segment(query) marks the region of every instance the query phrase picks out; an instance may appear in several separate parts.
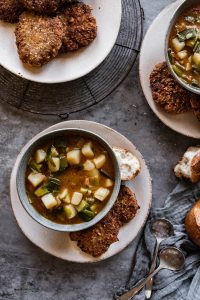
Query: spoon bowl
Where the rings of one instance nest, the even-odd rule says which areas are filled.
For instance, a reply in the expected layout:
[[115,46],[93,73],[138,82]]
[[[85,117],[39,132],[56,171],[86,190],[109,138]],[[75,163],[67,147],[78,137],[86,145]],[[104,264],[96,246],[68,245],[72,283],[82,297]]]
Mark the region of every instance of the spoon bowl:
[[[150,269],[149,274],[153,272],[155,270],[156,266],[157,257],[160,244],[163,241],[167,238],[173,235],[174,235],[174,231],[173,226],[170,221],[166,220],[168,219],[158,218],[160,219],[156,219],[151,225],[151,231],[152,233],[155,237],[156,241],[156,245],[154,251],[154,253]],[[153,285],[153,278],[151,278],[146,284],[145,289],[145,293],[146,299],[150,299],[151,297]]]
[[173,247],[168,247],[161,250],[159,256],[160,260],[160,264],[159,268],[166,268],[173,271],[177,271],[183,268],[183,267],[185,263],[185,259],[184,255],[180,249]]
[[170,221],[166,219],[163,219],[159,218],[161,219],[157,219],[152,223],[151,228],[151,230],[154,236],[161,241],[173,235],[174,233],[173,225],[172,225]]

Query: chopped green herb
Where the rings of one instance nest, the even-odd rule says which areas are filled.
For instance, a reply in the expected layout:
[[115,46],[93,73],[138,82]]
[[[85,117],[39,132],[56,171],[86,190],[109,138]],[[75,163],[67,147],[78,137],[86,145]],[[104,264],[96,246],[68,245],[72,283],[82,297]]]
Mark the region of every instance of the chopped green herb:
[[190,28],[188,29],[187,29],[177,33],[177,36],[180,42],[184,42],[186,40],[190,40],[188,39],[195,38],[197,35],[197,30],[194,28]]
[[32,160],[30,160],[29,163],[29,168],[33,171],[41,172],[42,164],[38,164],[36,163]]
[[40,187],[33,193],[38,197],[40,197],[44,196],[44,195],[49,193],[50,192],[45,185]]
[[66,156],[61,156],[60,159],[60,171],[62,171],[66,170],[66,169],[68,166],[68,162]]
[[86,221],[86,222],[91,220],[95,217],[95,213],[87,209],[84,209],[84,210],[78,213],[79,217],[84,221]]
[[59,179],[57,178],[52,177],[48,177],[48,182],[46,186],[47,188],[50,192],[57,191],[58,191],[61,183]]

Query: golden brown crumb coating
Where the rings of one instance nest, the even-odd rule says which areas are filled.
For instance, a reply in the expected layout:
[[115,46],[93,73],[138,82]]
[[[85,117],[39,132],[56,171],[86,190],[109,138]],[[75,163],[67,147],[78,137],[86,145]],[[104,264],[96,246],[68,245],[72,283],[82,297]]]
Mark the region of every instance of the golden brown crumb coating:
[[63,32],[64,34],[62,23],[58,17],[51,18],[46,16],[38,15],[31,12],[24,12],[20,17],[19,23],[17,24],[15,32],[16,38],[16,42],[18,49],[19,56],[23,63],[30,65],[30,66],[39,67],[47,63],[52,59],[56,57],[60,48],[61,48],[62,42]]
[[59,7],[62,3],[67,2],[67,0],[21,0],[21,1],[28,10],[34,11],[40,13],[52,13],[57,11]]
[[99,222],[99,223],[92,227],[83,231],[76,233],[71,233],[70,236],[72,240],[77,241],[78,241],[77,245],[81,248],[81,250],[93,256],[93,257],[97,257],[101,255],[106,252],[110,245],[118,240],[117,236],[120,228],[120,223],[116,215],[111,212]]
[[83,251],[93,256],[93,257],[97,257],[101,255],[107,251],[110,245],[118,240],[117,236],[120,228],[123,224],[128,222],[135,217],[136,213],[139,208],[134,194],[129,188],[125,186],[121,186],[119,195],[116,202],[111,210],[102,220],[92,227],[82,231],[70,233],[71,240],[76,241],[78,246]]
[[195,116],[197,117],[198,121],[200,121],[200,97],[197,97],[193,99],[192,98],[191,103],[192,109]]
[[167,62],[163,62],[156,65],[150,76],[150,84],[152,92],[152,97],[156,104],[164,109],[168,113],[174,113],[178,114],[186,112],[191,110],[191,105],[190,101],[196,98],[196,95],[190,92],[185,89],[175,80],[173,76],[170,72],[166,63]]
[[21,13],[23,12],[24,8],[22,4],[21,4],[19,0],[0,0],[0,19],[5,21],[8,22],[13,23],[17,22]]
[[139,208],[140,208],[137,202],[135,195],[129,188],[125,186],[121,186],[119,194],[115,204],[114,203],[113,210],[116,214],[118,218],[122,223],[126,223],[130,221],[130,220],[134,218]]
[[96,19],[92,15],[90,6],[83,3],[75,2],[67,5],[59,15],[65,27],[65,34],[63,40],[62,52],[73,51],[77,50],[81,47],[87,46],[96,38],[97,32],[97,28]]

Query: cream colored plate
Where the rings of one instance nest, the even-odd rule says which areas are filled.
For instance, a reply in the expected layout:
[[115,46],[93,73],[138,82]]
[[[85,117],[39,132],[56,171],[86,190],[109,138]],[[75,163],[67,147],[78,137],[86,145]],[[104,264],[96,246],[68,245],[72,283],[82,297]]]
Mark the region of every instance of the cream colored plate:
[[100,135],[109,143],[113,146],[123,147],[129,150],[137,156],[141,162],[142,170],[135,180],[128,184],[133,190],[135,193],[141,208],[134,219],[126,225],[120,229],[119,237],[119,241],[111,245],[107,252],[98,258],[94,258],[84,253],[76,246],[76,242],[71,241],[68,233],[60,233],[46,228],[34,221],[26,212],[22,206],[18,197],[16,187],[16,173],[19,161],[26,149],[33,140],[39,137],[41,133],[34,137],[21,151],[17,159],[11,175],[10,188],[11,200],[13,211],[19,226],[28,239],[32,241],[36,245],[45,251],[55,256],[66,260],[83,263],[86,262],[93,262],[105,259],[114,255],[124,249],[137,235],[145,223],[150,209],[152,197],[152,192],[151,179],[149,171],[141,154],[130,141],[119,133],[108,127],[97,123],[86,121],[65,121],[67,122],[58,123],[42,132],[47,132],[58,129],[69,128],[82,128],[91,131]]
[[143,91],[146,98],[152,110],[163,123],[175,131],[187,136],[199,139],[200,137],[200,123],[192,113],[193,112],[186,113],[179,115],[166,114],[163,110],[156,106],[152,98],[149,79],[150,74],[156,64],[165,60],[164,51],[165,37],[169,22],[176,8],[180,5],[183,0],[177,1],[172,4],[164,9],[157,17],[153,22],[146,34],[145,38],[144,38],[140,54],[140,64],[139,68],[140,72],[140,79]]
[[111,0],[107,1],[103,0],[84,0],[85,3],[91,5],[93,9],[93,13],[97,20],[98,30],[97,38],[87,47],[83,48],[78,51],[59,56],[41,68],[28,68],[23,65],[18,56],[15,41],[14,29],[15,25],[8,24],[4,22],[0,22],[0,64],[13,73],[23,78],[33,81],[44,83],[56,83],[74,80],[83,76],[95,69],[107,56],[113,47],[117,38],[121,21],[121,0]]

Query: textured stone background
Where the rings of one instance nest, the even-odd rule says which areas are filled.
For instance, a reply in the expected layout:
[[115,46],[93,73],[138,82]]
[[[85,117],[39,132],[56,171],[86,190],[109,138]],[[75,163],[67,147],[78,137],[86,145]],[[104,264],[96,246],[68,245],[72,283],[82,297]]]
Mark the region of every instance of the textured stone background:
[[[58,119],[36,116],[13,109],[0,103],[0,189],[1,193],[0,206],[0,299],[19,300],[53,299],[60,300],[107,300],[111,299],[115,288],[124,283],[127,277],[135,245],[135,241],[118,255],[103,262],[92,265],[82,265],[62,261],[46,254],[29,242],[18,227],[15,221],[11,208],[9,194],[9,180],[12,167],[21,148],[27,141],[40,131],[57,122]],[[72,115],[69,119],[84,119],[96,121],[110,126],[119,131],[130,139],[142,153],[149,165],[153,181],[153,206],[161,206],[166,196],[176,184],[172,169],[185,148],[197,142],[178,134],[164,126],[151,111],[144,97],[140,86],[138,74],[138,62],[137,62],[128,77],[114,93],[103,102],[88,110]],[[145,31],[160,10],[173,1],[169,0],[141,0],[145,15]]]

